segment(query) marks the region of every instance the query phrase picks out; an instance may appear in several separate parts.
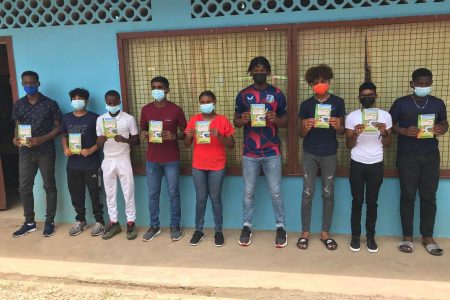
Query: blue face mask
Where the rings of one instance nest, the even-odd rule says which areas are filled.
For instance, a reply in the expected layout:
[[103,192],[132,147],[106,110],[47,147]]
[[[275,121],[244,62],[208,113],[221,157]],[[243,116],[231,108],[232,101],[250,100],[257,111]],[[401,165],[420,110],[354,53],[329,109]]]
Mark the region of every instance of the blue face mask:
[[431,86],[427,87],[414,87],[414,93],[419,97],[424,97],[428,96],[431,92]]
[[24,86],[24,90],[27,95],[33,95],[37,93],[38,93],[38,86]]
[[205,114],[209,114],[213,112],[215,108],[215,107],[214,103],[209,103],[207,104],[200,104],[200,111]]
[[75,99],[71,101],[71,105],[72,107],[75,111],[79,111],[84,109],[86,105],[85,100]]
[[110,106],[106,105],[106,109],[112,114],[115,114],[120,111],[121,107],[120,109],[120,104],[115,106]]
[[152,96],[156,101],[160,101],[164,100],[165,96],[165,94],[164,90],[155,89],[151,91]]

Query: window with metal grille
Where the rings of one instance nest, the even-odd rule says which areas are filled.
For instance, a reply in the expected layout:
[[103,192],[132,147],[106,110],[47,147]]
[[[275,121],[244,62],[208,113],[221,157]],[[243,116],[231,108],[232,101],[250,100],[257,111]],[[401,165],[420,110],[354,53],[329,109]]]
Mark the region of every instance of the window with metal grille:
[[[272,64],[273,72],[269,82],[281,88],[288,99],[288,128],[281,130],[283,157],[285,175],[301,175],[302,140],[298,137],[297,116],[300,103],[312,95],[311,89],[303,80],[304,73],[309,67],[322,63],[330,64],[336,74],[331,86],[331,92],[345,99],[347,113],[359,108],[358,87],[368,75],[377,86],[379,96],[377,106],[388,111],[394,99],[411,93],[409,82],[413,71],[422,66],[432,70],[434,75],[433,95],[445,100],[450,97],[450,52],[447,46],[450,41],[450,16],[441,16],[438,20],[434,17],[417,19],[380,20],[290,25],[284,25],[206,30],[192,30],[168,32],[130,33],[119,34],[119,55],[123,96],[129,111],[139,119],[141,108],[150,101],[150,80],[155,76],[161,75],[167,77],[171,83],[170,99],[184,108],[187,119],[198,112],[198,94],[204,90],[211,89],[218,97],[217,111],[233,119],[235,97],[239,90],[253,82],[246,72],[250,58],[261,55],[266,56]],[[237,142],[234,150],[228,152],[228,167],[232,174],[240,174],[240,167],[242,147],[242,129],[237,129],[235,137]],[[450,138],[447,134],[439,138],[441,154],[441,176],[450,177]],[[338,140],[338,175],[348,175],[350,152],[345,146],[345,140],[342,135]],[[395,176],[396,142],[385,153],[385,173],[389,176]],[[133,160],[137,173],[145,173],[145,144],[133,152]],[[182,147],[182,163],[187,169],[191,163],[191,150]]]
[[[410,87],[411,75],[414,70],[421,67],[429,68],[433,73],[433,95],[444,100],[450,99],[450,52],[447,46],[450,41],[450,22],[434,22],[361,26],[354,26],[330,28],[303,29],[298,26],[297,37],[298,76],[299,82],[297,93],[297,106],[312,95],[311,89],[303,80],[304,73],[311,66],[323,63],[330,65],[333,69],[335,77],[331,85],[331,92],[345,99],[347,113],[359,108],[358,93],[358,88],[368,74],[376,85],[379,96],[377,100],[377,107],[389,111],[394,100],[412,92]],[[340,174],[346,174],[349,164],[350,152],[345,145],[345,137],[338,137],[339,144],[338,153],[338,168]],[[441,170],[450,170],[450,141],[449,134],[438,137],[440,145],[441,157]],[[396,148],[396,137],[392,146],[385,151],[384,163],[387,174],[391,175],[395,174]],[[302,158],[302,147],[300,139],[298,158]],[[295,174],[301,172],[298,161]]]
[[[249,62],[253,57],[263,55],[269,59],[272,67],[272,74],[268,82],[278,87],[289,97],[287,87],[288,80],[287,67],[288,60],[287,56],[289,35],[287,30],[275,30],[244,32],[228,32],[228,30],[208,32],[190,31],[188,35],[173,32],[173,34],[144,34],[142,38],[124,39],[124,75],[126,79],[126,99],[129,111],[139,120],[142,107],[151,101],[150,82],[154,76],[163,76],[169,79],[170,85],[170,92],[167,98],[181,106],[185,113],[187,119],[199,113],[198,95],[205,90],[212,90],[216,95],[217,99],[216,112],[225,115],[231,122],[234,116],[235,99],[239,91],[253,83],[247,72]],[[236,145],[234,149],[227,152],[227,164],[229,172],[240,174],[243,133],[243,129],[237,129],[235,135]],[[147,145],[145,143],[133,152],[132,157],[134,163],[141,171],[145,163],[145,154]],[[288,171],[287,146],[287,129],[278,129],[282,142],[282,150],[285,168]],[[191,149],[181,146],[181,156],[182,166],[187,170],[191,164]]]

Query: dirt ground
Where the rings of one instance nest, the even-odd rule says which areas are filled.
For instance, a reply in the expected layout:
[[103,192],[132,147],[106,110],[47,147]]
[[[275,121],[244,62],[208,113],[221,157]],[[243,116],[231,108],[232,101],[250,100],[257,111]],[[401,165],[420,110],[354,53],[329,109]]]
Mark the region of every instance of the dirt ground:
[[354,300],[359,299],[383,300],[387,299],[406,300],[407,298],[368,297],[306,292],[275,289],[268,290],[258,289],[216,288],[196,288],[185,287],[181,288],[148,286],[128,285],[106,283],[98,282],[86,282],[63,279],[47,278],[9,274],[0,274],[0,299],[31,299],[35,300],[46,299],[57,299],[61,300],[76,299],[102,300],[153,299],[163,300],[188,299],[281,299],[337,300],[344,299]]

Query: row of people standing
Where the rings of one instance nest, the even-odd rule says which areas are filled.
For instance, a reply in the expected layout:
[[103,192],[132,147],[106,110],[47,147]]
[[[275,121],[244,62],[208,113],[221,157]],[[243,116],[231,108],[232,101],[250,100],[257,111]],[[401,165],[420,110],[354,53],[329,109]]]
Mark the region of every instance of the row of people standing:
[[[321,239],[327,249],[337,250],[337,243],[330,235],[334,201],[334,181],[336,166],[337,134],[346,134],[348,147],[352,150],[350,181],[353,199],[351,223],[352,229],[351,250],[358,251],[360,247],[361,208],[364,201],[364,187],[366,187],[367,217],[366,221],[367,249],[375,253],[378,248],[374,239],[378,194],[383,178],[383,146],[389,146],[392,140],[392,130],[399,135],[399,156],[425,156],[416,150],[426,150],[435,157],[439,155],[435,136],[445,133],[448,128],[444,102],[429,95],[432,78],[430,70],[418,69],[413,73],[411,85],[415,93],[395,101],[391,111],[393,122],[389,113],[378,109],[375,134],[366,132],[360,110],[350,113],[344,124],[345,108],[344,100],[327,92],[333,76],[332,69],[324,64],[308,69],[304,79],[313,88],[314,96],[302,102],[299,112],[300,135],[304,138],[302,213],[302,233],[296,246],[307,250],[310,236],[311,206],[317,169],[321,169],[324,206]],[[43,176],[47,197],[47,212],[44,236],[53,235],[56,206],[56,189],[54,183],[54,149],[52,139],[62,131],[64,152],[69,157],[67,168],[69,190],[77,216],[70,233],[76,236],[86,228],[84,186],[88,188],[93,204],[96,223],[91,233],[108,239],[122,231],[117,218],[116,181],[119,176],[126,203],[127,238],[136,239],[134,189],[130,157],[130,146],[139,144],[139,132],[133,117],[120,110],[120,95],[114,91],[106,92],[105,99],[108,112],[100,117],[85,110],[89,96],[83,88],[72,91],[70,95],[74,111],[64,116],[61,130],[59,126],[61,115],[57,103],[38,93],[39,78],[35,72],[25,72],[21,79],[27,95],[15,103],[14,117],[18,124],[31,124],[32,136],[20,150],[21,158],[21,196],[24,203],[25,223],[13,236],[21,236],[36,229],[32,204],[32,182],[39,167]],[[182,237],[179,183],[179,140],[183,140],[186,146],[193,146],[193,177],[197,196],[196,206],[195,231],[190,241],[191,245],[197,245],[203,238],[204,217],[207,198],[211,198],[215,225],[215,245],[223,246],[221,188],[225,173],[225,149],[234,147],[233,127],[226,117],[215,113],[216,97],[211,91],[204,91],[199,98],[201,113],[192,117],[187,124],[182,108],[167,99],[169,81],[163,77],[155,77],[151,82],[152,96],[155,101],[143,107],[140,120],[141,140],[148,141],[146,170],[149,193],[150,227],[143,237],[143,241],[149,241],[160,234],[159,203],[162,176],[166,179],[170,202],[170,237],[174,241]],[[281,184],[281,163],[280,140],[276,129],[287,126],[286,100],[281,90],[267,83],[271,70],[270,62],[265,57],[256,57],[250,61],[248,71],[255,83],[240,92],[236,98],[235,116],[233,122],[236,128],[244,127],[244,142],[242,164],[244,184],[243,211],[243,228],[238,241],[241,246],[250,246],[252,235],[252,218],[256,189],[256,181],[262,167],[271,193],[276,225],[275,247],[287,246],[287,238]],[[436,207],[435,197],[439,175],[439,163],[433,165],[434,173],[426,173],[427,180],[434,176],[434,191],[429,189],[423,196],[421,179],[423,175],[422,165],[418,165],[414,181],[410,173],[401,171],[398,163],[402,191],[401,210],[404,239],[398,248],[404,252],[412,252],[412,215],[414,200],[408,191],[420,189],[422,206],[421,229],[424,244],[431,254],[443,254],[432,237]],[[102,204],[98,199],[98,174],[95,162],[88,162],[102,147],[105,155],[102,166],[110,223],[105,227]],[[418,139],[417,117],[425,113],[435,115],[432,138]],[[376,86],[370,82],[360,86],[359,97],[363,108],[375,108]],[[81,134],[82,147],[79,154],[70,153],[70,133]],[[329,109],[329,115],[317,122],[317,106]],[[263,117],[252,121],[252,111],[260,109]],[[53,164],[44,162],[43,156],[53,158]],[[27,167],[22,162],[34,159],[34,164]],[[20,147],[22,140],[17,136],[13,142]],[[79,124],[80,117],[91,120],[85,124]],[[116,133],[108,137],[107,131],[115,127]],[[90,130],[90,138],[84,131],[94,126],[96,131]],[[416,104],[417,109],[412,116],[412,102]],[[90,170],[79,170],[83,164]],[[206,125],[204,131],[198,128]]]

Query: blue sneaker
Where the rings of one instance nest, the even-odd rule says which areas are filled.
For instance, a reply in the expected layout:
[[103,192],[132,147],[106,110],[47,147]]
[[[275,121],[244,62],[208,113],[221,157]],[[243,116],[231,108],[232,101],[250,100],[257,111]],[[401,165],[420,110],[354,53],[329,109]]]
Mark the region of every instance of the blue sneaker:
[[28,233],[35,231],[37,228],[37,226],[35,222],[31,223],[24,223],[21,228],[12,234],[12,236],[16,238],[21,237],[27,234]]
[[45,225],[43,233],[44,238],[45,237],[49,237],[53,235],[55,231],[55,227],[54,223],[50,223],[46,222]]

